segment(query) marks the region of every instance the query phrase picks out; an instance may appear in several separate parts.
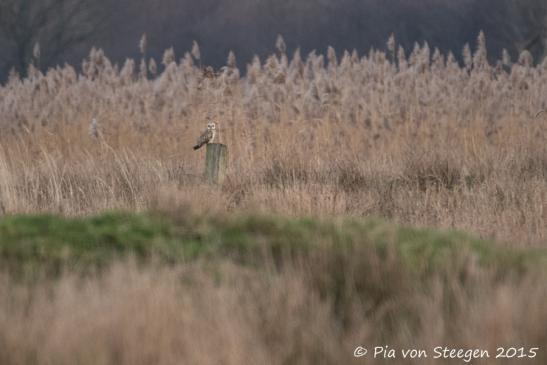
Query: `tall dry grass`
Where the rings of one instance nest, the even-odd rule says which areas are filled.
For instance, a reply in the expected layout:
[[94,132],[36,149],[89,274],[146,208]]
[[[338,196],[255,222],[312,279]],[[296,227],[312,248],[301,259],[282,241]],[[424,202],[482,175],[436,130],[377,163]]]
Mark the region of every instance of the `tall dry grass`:
[[[5,276],[0,276],[0,363],[5,364],[250,364],[443,364],[464,363],[433,358],[433,348],[439,346],[455,348],[489,350],[490,358],[481,361],[473,360],[472,364],[544,364],[547,359],[545,352],[547,311],[545,304],[547,289],[543,275],[530,273],[522,279],[500,277],[469,262],[416,285],[394,258],[380,258],[362,248],[345,255],[331,255],[329,250],[319,250],[311,259],[287,264],[278,270],[272,261],[259,271],[223,261],[191,264],[176,268],[140,267],[130,263],[118,263],[105,273],[82,280],[79,276],[66,274],[58,281],[45,280],[34,285],[19,285]],[[496,347],[540,347],[537,357],[524,359],[495,359]],[[397,350],[397,359],[353,358],[354,349],[359,345],[367,347],[371,353],[374,346],[387,346]],[[426,349],[429,359],[403,360],[399,350],[407,348]]]
[[[459,228],[514,245],[545,244],[547,237],[547,135],[545,114],[535,117],[538,111],[547,108],[547,60],[537,66],[526,51],[514,62],[506,57],[495,65],[487,63],[484,38],[481,34],[474,52],[465,47],[462,66],[453,57],[419,44],[409,53],[390,41],[387,52],[372,50],[366,55],[346,52],[339,56],[330,48],[326,56],[313,53],[304,58],[298,51],[290,58],[281,39],[277,44],[279,52],[262,61],[257,58],[240,74],[234,54],[230,55],[226,66],[217,76],[198,67],[199,52],[196,48],[177,62],[174,50],[167,50],[162,63],[155,60],[129,60],[120,67],[111,63],[101,50],[92,50],[79,72],[69,65],[42,73],[31,67],[25,80],[13,75],[0,89],[0,204],[4,213],[50,211],[73,215],[112,209],[141,210],[168,205],[192,205],[195,209],[228,211],[237,210],[270,211],[292,215],[328,215],[381,216],[409,224]],[[210,117],[220,123],[220,141],[230,146],[229,178],[220,188],[205,186],[201,180],[203,154],[190,148]],[[98,121],[91,131],[93,117]]]

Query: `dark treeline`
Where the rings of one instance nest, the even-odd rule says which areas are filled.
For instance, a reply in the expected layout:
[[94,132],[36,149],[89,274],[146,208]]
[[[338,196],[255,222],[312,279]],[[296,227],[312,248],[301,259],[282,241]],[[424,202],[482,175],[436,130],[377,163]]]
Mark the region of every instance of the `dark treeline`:
[[357,49],[361,54],[372,47],[383,48],[390,34],[394,33],[399,44],[410,50],[415,42],[427,42],[433,47],[460,55],[464,43],[473,43],[480,30],[486,31],[490,58],[499,58],[504,47],[514,56],[525,49],[529,49],[537,60],[545,55],[547,47],[547,2],[543,0],[281,0],[199,0],[0,0],[0,80],[4,80],[11,68],[22,74],[30,62],[43,69],[66,62],[79,65],[92,46],[103,48],[109,57],[119,63],[129,57],[140,57],[138,43],[143,33],[147,33],[148,43],[146,56],[159,59],[165,49],[173,46],[179,58],[191,48],[193,39],[200,43],[203,62],[217,67],[223,64],[229,51],[233,50],[238,58],[239,66],[243,66],[255,54],[262,56],[273,52],[277,35],[282,34],[290,51],[300,46],[305,53],[314,49],[323,53],[329,44],[339,51]]

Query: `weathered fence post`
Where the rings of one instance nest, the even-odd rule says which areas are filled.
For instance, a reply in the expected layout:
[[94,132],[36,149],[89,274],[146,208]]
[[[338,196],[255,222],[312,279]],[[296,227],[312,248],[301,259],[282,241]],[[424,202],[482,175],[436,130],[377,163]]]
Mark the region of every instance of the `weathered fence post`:
[[217,143],[206,144],[205,179],[210,183],[221,184],[225,178],[228,158],[228,149],[226,145]]

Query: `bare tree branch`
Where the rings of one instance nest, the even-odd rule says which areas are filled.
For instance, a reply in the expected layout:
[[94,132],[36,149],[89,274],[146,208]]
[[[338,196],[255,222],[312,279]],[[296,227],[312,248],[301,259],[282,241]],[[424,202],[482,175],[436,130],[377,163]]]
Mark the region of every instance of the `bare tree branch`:
[[6,40],[11,46],[11,51],[2,53],[11,55],[11,62],[20,73],[24,73],[28,65],[33,61],[32,50],[38,42],[41,46],[41,56],[46,63],[57,58],[66,51],[84,41],[91,38],[95,32],[105,24],[107,18],[106,7],[102,6],[107,0],[88,1],[80,0],[1,0],[0,5],[0,37]]

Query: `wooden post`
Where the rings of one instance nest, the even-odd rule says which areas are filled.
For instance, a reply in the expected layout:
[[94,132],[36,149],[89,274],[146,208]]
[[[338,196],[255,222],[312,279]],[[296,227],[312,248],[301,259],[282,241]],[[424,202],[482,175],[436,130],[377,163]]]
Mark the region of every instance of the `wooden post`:
[[206,144],[205,179],[210,183],[221,184],[225,178],[228,158],[228,149],[226,145],[217,143]]

